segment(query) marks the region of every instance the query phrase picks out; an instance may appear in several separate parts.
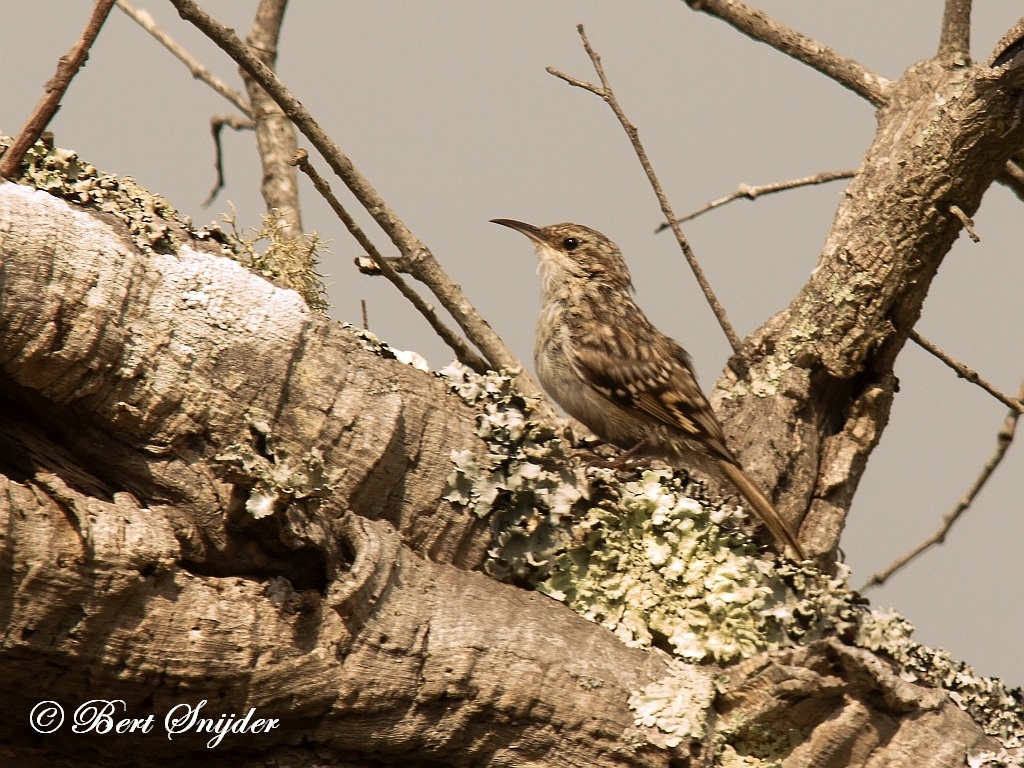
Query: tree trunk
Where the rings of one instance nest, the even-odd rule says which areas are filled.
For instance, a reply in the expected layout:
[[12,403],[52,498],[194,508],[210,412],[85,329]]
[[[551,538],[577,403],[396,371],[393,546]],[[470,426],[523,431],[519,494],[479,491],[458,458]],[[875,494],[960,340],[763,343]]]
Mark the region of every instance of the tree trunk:
[[[477,414],[440,378],[403,363],[363,334],[310,313],[294,292],[276,288],[224,256],[217,236],[195,236],[174,220],[156,217],[161,200],[128,214],[97,213],[24,186],[0,183],[0,356],[3,360],[0,521],[0,756],[14,766],[176,764],[199,755],[216,765],[698,766],[706,764],[732,732],[757,752],[783,755],[786,766],[963,765],[964,756],[999,747],[941,691],[902,681],[885,659],[833,639],[759,656],[728,669],[683,664],[659,650],[636,649],[552,599],[476,574],[493,542],[489,522],[446,500],[456,450],[485,463],[489,446],[477,435]],[[249,732],[224,735],[189,731],[167,738],[165,718],[205,701],[200,717],[253,714]],[[63,726],[44,736],[38,705],[48,699],[64,708]],[[149,717],[150,732],[102,732],[127,717],[143,730]],[[254,719],[277,721],[265,732],[252,732]]]

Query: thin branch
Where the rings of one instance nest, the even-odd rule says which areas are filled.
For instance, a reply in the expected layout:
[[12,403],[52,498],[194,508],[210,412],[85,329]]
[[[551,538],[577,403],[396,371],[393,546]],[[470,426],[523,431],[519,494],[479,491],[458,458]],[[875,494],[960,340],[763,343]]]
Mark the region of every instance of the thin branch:
[[484,355],[491,367],[497,370],[517,371],[518,388],[526,396],[535,400],[535,406],[542,417],[556,419],[555,411],[532,377],[483,318],[454,281],[445,273],[424,243],[417,238],[316,121],[304,106],[231,30],[213,19],[192,0],[170,0],[182,17],[196,26],[250,74],[268,93],[323,157],[396,246],[401,254],[409,258],[414,277],[424,283],[456,321],[469,339]]
[[117,6],[166,48],[187,67],[195,78],[204,82],[229,101],[240,111],[248,117],[252,117],[250,106],[246,98],[238,91],[230,87],[200,63],[166,33],[158,27],[150,14],[144,10],[137,9],[125,0],[117,0]]
[[954,204],[949,206],[949,211],[961,224],[968,234],[971,240],[976,243],[981,241],[974,229],[974,222],[972,218],[968,217],[964,211],[958,206]]
[[58,109],[60,101],[73,78],[87,59],[91,47],[98,35],[113,5],[115,0],[96,0],[92,13],[79,39],[65,55],[60,58],[55,74],[44,86],[45,93],[0,162],[0,179],[12,179],[17,176],[24,156],[38,139]]
[[249,101],[239,92],[226,84],[210,71],[158,26],[147,11],[136,8],[125,0],[117,0],[117,7],[151,35],[189,69],[193,76],[205,83],[235,106],[246,118],[218,114],[211,118],[211,132],[214,140],[216,177],[214,185],[202,205],[206,207],[210,205],[224,186],[223,159],[221,140],[222,128],[226,125],[236,130],[255,129],[255,123],[252,118],[252,111]]
[[692,9],[716,16],[755,40],[763,42],[817,70],[866,99],[876,106],[887,104],[890,82],[866,68],[856,61],[751,7],[735,0],[684,0]]
[[[942,523],[937,531],[912,550],[898,558],[887,567],[871,576],[860,591],[883,584],[894,574],[930,548],[943,543],[950,530],[960,517],[971,505],[978,494],[1001,462],[1013,440],[1017,423],[1021,414],[1019,410],[1011,409],[1004,420],[1003,424],[997,435],[997,446],[968,491],[952,510],[944,515]],[[1024,400],[1024,381],[1018,393],[1018,400]]]
[[997,178],[999,182],[1010,189],[1020,200],[1024,201],[1024,153],[1015,153],[1007,162],[1003,170]]
[[941,33],[938,51],[938,56],[941,60],[959,65],[966,65],[970,63],[970,34],[971,0],[946,0],[944,8]]
[[216,177],[214,186],[202,204],[204,208],[210,205],[224,185],[223,162],[223,155],[221,141],[222,130],[225,125],[236,130],[255,130],[255,123],[249,118],[232,115],[214,115],[211,119],[211,133],[213,137],[215,149],[215,167]]
[[[299,197],[297,171],[292,163],[297,147],[295,128],[280,108],[259,84],[242,68],[240,72],[246,87],[256,128],[256,141],[262,169],[261,192],[268,213],[276,212],[284,224],[282,235],[289,239],[299,239],[303,235]],[[249,47],[270,71],[276,70],[278,41],[288,0],[260,0],[257,9],[252,27],[246,41]]]
[[1024,404],[1019,395],[1018,399],[1010,398],[981,377],[972,369],[952,358],[936,346],[922,337],[916,331],[911,330],[908,335],[910,339],[950,367],[962,378],[980,387],[1011,409],[1019,413],[1024,413]]
[[[677,223],[683,223],[693,219],[711,210],[722,206],[741,198],[753,200],[761,196],[804,186],[821,184],[841,179],[851,178],[857,173],[855,169],[823,172],[812,176],[754,187],[741,183],[735,191],[728,195],[706,204],[700,208],[677,219]],[[669,224],[663,222],[654,232],[659,233],[669,228]]]
[[666,221],[670,222],[673,233],[703,292],[730,343],[734,352],[739,352],[741,343],[727,316],[725,310],[717,299],[676,219],[665,193],[656,175],[646,152],[640,141],[637,128],[627,117],[618,102],[604,71],[600,57],[591,46],[581,23],[577,28],[585,49],[600,80],[600,86],[573,78],[552,67],[547,68],[548,72],[572,85],[589,91],[600,97],[612,110],[627,134],[654,191]]
[[[328,203],[361,247],[365,249],[380,271],[423,316],[438,335],[454,352],[461,362],[479,373],[485,372],[488,368],[486,362],[478,355],[453,331],[438,317],[433,307],[428,303],[396,272],[387,259],[381,254],[333,193],[328,183],[313,167],[308,159],[308,153],[300,148],[295,154],[293,162],[306,174],[320,194]],[[363,307],[363,322],[366,327],[366,311],[364,302]]]

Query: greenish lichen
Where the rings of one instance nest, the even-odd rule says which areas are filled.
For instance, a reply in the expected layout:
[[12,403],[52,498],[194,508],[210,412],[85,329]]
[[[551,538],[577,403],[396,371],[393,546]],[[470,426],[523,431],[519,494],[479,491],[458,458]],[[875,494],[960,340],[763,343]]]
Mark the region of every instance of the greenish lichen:
[[315,447],[300,456],[293,456],[276,442],[266,421],[251,418],[249,424],[252,438],[250,442],[230,445],[214,457],[213,462],[227,481],[250,489],[245,506],[247,512],[257,519],[269,516],[277,509],[294,500],[310,498],[327,498],[333,491],[340,477],[335,473],[327,473],[321,451]]
[[884,654],[896,664],[904,680],[947,690],[952,700],[1004,746],[1002,752],[975,756],[970,764],[974,766],[1024,766],[1024,693],[1021,688],[1008,688],[1000,679],[978,676],[969,665],[955,660],[946,650],[929,648],[912,640],[913,625],[893,610],[865,610],[861,614],[855,644],[872,651]]
[[[312,310],[326,312],[326,287],[317,271],[318,253],[324,248],[315,232],[293,241],[284,237],[278,216],[266,216],[260,230],[248,238],[235,231],[233,235],[224,232],[217,224],[195,230],[189,218],[178,213],[166,200],[137,184],[133,179],[100,172],[91,164],[84,161],[73,151],[54,146],[51,135],[45,134],[25,155],[17,181],[82,206],[116,216],[126,225],[132,241],[140,250],[165,254],[177,252],[183,239],[191,238],[218,246],[218,250],[281,286],[296,289]],[[11,144],[10,137],[0,136],[0,154]],[[255,244],[265,240],[268,246],[261,252],[256,251]],[[224,218],[234,227],[233,216]]]
[[494,534],[494,545],[485,564],[485,570],[497,578],[534,582],[550,572],[553,556],[571,546],[574,538],[572,522],[579,507],[591,494],[591,481],[579,465],[568,460],[572,446],[549,425],[530,418],[531,404],[515,390],[513,375],[492,372],[480,377],[461,364],[453,364],[440,372],[447,382],[465,401],[478,409],[477,434],[488,442],[491,450],[483,467],[470,451],[452,451],[454,469],[448,479],[447,500],[466,506],[480,517],[490,515]]
[[[275,209],[272,213],[263,215],[261,227],[248,235],[238,230],[234,212],[222,216],[231,229],[234,258],[258,274],[282,287],[294,289],[303,297],[310,308],[321,313],[326,313],[330,306],[326,299],[327,288],[318,269],[320,254],[327,250],[316,231],[296,238],[286,236],[286,225]],[[266,243],[260,250],[256,245]]]
[[846,571],[834,580],[813,569],[788,562],[775,563],[759,557],[755,546],[732,522],[737,512],[708,502],[699,485],[668,469],[649,469],[636,481],[623,483],[619,500],[587,508],[579,525],[588,533],[582,545],[556,555],[551,573],[537,588],[612,631],[627,644],[642,647],[659,646],[686,660],[731,663],[760,653],[834,634],[848,632],[854,621],[847,596],[836,598]]
[[[840,563],[833,578],[808,565],[764,558],[734,521],[743,515],[708,497],[707,488],[681,471],[656,466],[630,472],[583,466],[573,458],[573,445],[560,433],[534,420],[529,402],[516,393],[511,375],[479,376],[456,364],[442,372],[451,387],[479,411],[477,432],[491,447],[484,459],[470,452],[454,452],[447,498],[491,519],[495,540],[484,569],[496,577],[528,583],[616,633],[627,645],[660,647],[687,661],[729,663],[766,651],[832,636],[889,657],[905,679],[941,688],[1005,747],[1001,754],[976,756],[979,765],[1020,765],[1024,735],[1024,703],[1020,689],[1010,690],[999,680],[980,677],[945,653],[910,641],[910,625],[895,613],[872,612],[864,599],[847,585],[848,569]],[[743,730],[720,743],[719,765],[769,767],[790,750],[800,734]],[[675,694],[667,690],[658,695],[632,699],[650,716],[659,711],[654,701],[672,701]]]

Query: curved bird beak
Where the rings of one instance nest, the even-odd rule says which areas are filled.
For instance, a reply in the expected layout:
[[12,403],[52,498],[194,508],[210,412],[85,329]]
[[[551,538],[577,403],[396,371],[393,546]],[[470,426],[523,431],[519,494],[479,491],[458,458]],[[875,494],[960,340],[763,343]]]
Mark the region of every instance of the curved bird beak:
[[539,228],[529,224],[515,220],[499,218],[490,220],[493,223],[508,227],[521,233],[538,243],[545,243],[544,239]]

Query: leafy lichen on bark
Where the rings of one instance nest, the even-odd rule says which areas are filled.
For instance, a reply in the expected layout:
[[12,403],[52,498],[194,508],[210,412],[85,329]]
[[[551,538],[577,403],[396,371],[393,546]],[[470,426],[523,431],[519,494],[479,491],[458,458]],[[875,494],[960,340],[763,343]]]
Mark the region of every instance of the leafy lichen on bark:
[[[142,187],[131,178],[101,172],[93,165],[81,159],[76,152],[56,147],[50,138],[43,138],[26,153],[19,182],[82,206],[115,216],[127,227],[133,243],[142,250],[162,254],[175,253],[184,241],[208,243],[223,255],[228,256],[283,287],[294,288],[313,310],[323,312],[327,310],[326,289],[322,277],[316,270],[317,254],[324,247],[315,232],[298,239],[290,239],[281,234],[284,227],[277,216],[265,215],[260,229],[249,238],[236,229],[233,215],[224,218],[232,227],[232,233],[225,232],[217,223],[195,230],[189,217],[180,214],[163,198]],[[0,152],[10,145],[10,138],[0,135]],[[268,246],[260,252],[255,245],[265,240]]]
[[[485,570],[495,577],[526,582],[614,633],[629,646],[658,647],[687,662],[731,664],[771,651],[804,646],[832,637],[850,646],[884,653],[903,678],[943,690],[1005,747],[1005,755],[1020,754],[1023,710],[1020,691],[1008,691],[1000,681],[978,677],[943,651],[928,649],[910,640],[910,627],[901,616],[874,611],[847,585],[848,569],[840,564],[832,577],[809,565],[764,558],[733,520],[737,512],[710,498],[706,487],[683,473],[656,466],[632,473],[580,465],[565,438],[531,418],[529,404],[515,393],[512,377],[496,374],[481,377],[458,365],[442,372],[456,391],[479,410],[477,433],[491,445],[486,466],[469,452],[453,452],[448,498],[492,519],[494,542]],[[716,748],[722,765],[766,767],[776,765],[806,733],[724,722]],[[636,692],[634,709],[650,724],[658,719],[652,712],[674,696],[663,686],[652,700]],[[699,728],[682,727],[667,717],[663,731],[669,739],[677,726],[697,739]]]

